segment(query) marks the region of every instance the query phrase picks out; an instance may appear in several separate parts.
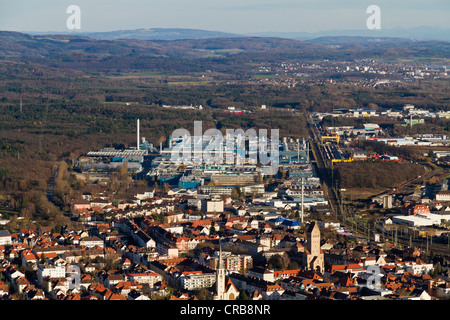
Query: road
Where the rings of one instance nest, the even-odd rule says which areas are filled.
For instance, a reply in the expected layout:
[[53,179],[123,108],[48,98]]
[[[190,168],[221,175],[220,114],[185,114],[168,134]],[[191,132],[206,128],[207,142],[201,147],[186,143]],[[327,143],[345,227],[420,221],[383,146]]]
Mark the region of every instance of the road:
[[149,171],[150,171],[151,167],[152,160],[157,156],[154,155],[146,155],[148,156],[144,156],[144,160],[142,164],[142,170],[136,174],[133,178],[135,180],[143,180],[146,176]]
[[58,170],[59,168],[58,164],[53,165],[52,174],[47,186],[46,196],[49,201],[52,202],[54,189],[55,181],[56,178],[58,174]]

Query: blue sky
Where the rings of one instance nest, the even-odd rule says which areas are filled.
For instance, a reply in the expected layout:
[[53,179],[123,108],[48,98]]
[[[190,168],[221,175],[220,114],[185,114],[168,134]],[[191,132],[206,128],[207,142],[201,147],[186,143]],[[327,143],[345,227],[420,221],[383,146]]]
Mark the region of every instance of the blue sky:
[[0,0],[0,30],[29,31],[66,31],[67,7],[73,4],[81,8],[81,31],[87,32],[120,30],[142,28],[188,28],[212,30],[237,33],[273,32],[313,32],[331,30],[365,29],[368,16],[366,10],[369,5],[378,5],[381,9],[382,28],[434,26],[450,29],[450,0],[245,0],[94,0]]

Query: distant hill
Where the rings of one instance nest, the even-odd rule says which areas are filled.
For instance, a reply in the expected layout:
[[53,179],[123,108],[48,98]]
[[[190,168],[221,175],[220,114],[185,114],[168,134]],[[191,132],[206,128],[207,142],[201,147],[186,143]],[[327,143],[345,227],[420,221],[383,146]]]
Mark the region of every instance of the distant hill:
[[70,34],[38,34],[34,35],[16,32],[0,31],[0,56],[52,56],[60,54],[79,53],[94,55],[118,55],[135,54],[175,56],[179,55],[192,56],[201,56],[215,51],[224,56],[241,52],[261,52],[283,50],[300,50],[309,49],[313,50],[323,48],[322,44],[316,44],[290,39],[250,37],[222,37],[198,39],[158,40],[126,39],[108,40]]
[[329,39],[346,40],[352,38],[400,39],[419,40],[450,41],[450,29],[446,29],[438,27],[422,26],[424,27],[406,28],[398,28],[375,30],[362,29],[348,30],[328,30],[316,32],[261,32],[245,34],[239,34],[216,31],[198,29],[176,28],[143,28],[132,30],[122,30],[98,32],[24,32],[33,35],[56,34],[87,37],[95,39],[104,40],[134,39],[145,40],[179,40],[221,38],[266,37],[271,38],[279,38],[317,42],[316,39]]
[[384,37],[375,37],[353,36],[323,36],[325,37],[313,38],[315,39],[304,40],[308,42],[332,45],[340,45],[363,44],[370,44],[368,45],[374,44],[378,45],[379,44],[397,44],[401,43],[405,44],[408,43],[417,42],[417,40],[408,39],[404,38]]
[[382,28],[379,30],[359,29],[351,30],[330,30],[315,32],[261,32],[248,34],[248,36],[271,37],[275,37],[292,39],[306,41],[314,40],[318,38],[329,38],[336,37],[342,39],[346,37],[384,38],[401,39],[418,40],[423,41],[427,40],[440,41],[450,41],[450,29],[446,29],[438,27],[422,26],[424,27],[406,28],[394,28],[390,29]]
[[0,31],[0,60],[18,60],[22,62],[38,64],[47,67],[93,72],[148,70],[155,72],[172,72],[176,73],[199,72],[210,70],[231,74],[250,72],[257,63],[269,64],[285,61],[347,60],[369,58],[391,59],[400,58],[448,58],[450,54],[450,42],[438,41],[421,41],[404,39],[363,37],[324,37],[308,41],[271,37],[222,37],[199,39],[155,40],[129,39],[106,40],[71,34],[44,34],[34,35],[16,32]]
[[[223,37],[241,37],[243,36],[231,33],[196,29],[174,28],[152,28],[148,29],[140,28],[142,29],[128,30],[123,30],[100,32],[70,32],[71,35],[84,36],[96,39],[103,40],[135,39],[146,40],[173,40],[196,39],[203,39]],[[43,33],[38,33],[30,32],[30,34],[45,34]]]

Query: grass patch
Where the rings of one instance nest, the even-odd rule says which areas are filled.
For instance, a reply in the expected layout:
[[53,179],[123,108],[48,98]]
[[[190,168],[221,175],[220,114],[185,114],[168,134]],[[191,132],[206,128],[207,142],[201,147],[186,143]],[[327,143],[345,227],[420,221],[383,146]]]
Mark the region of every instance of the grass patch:
[[352,189],[348,189],[345,191],[341,191],[342,196],[348,200],[346,201],[355,201],[361,199],[366,199],[379,194],[385,191],[385,189],[383,188],[350,188]]

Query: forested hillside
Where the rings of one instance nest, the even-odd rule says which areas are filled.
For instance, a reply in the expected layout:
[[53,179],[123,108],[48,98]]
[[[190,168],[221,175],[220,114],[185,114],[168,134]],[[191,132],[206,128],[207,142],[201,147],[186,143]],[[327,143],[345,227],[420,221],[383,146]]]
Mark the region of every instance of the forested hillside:
[[337,178],[341,187],[344,188],[371,188],[375,189],[396,187],[403,182],[414,178],[425,173],[425,167],[421,165],[407,162],[381,161],[360,162],[356,161],[351,163],[340,163],[336,165]]
[[[224,130],[228,128],[280,129],[280,136],[307,137],[303,114],[316,111],[329,112],[337,108],[388,108],[397,109],[408,103],[423,108],[442,110],[449,110],[448,83],[439,79],[416,82],[403,82],[390,86],[368,86],[363,74],[354,82],[332,82],[326,76],[320,64],[328,59],[345,64],[351,61],[386,59],[393,62],[400,58],[417,63],[412,57],[420,57],[421,61],[445,61],[450,55],[450,44],[442,42],[404,42],[378,45],[365,43],[337,46],[274,38],[243,37],[164,41],[126,40],[97,40],[82,36],[52,35],[31,35],[15,32],[0,32],[0,212],[6,218],[23,216],[27,219],[14,221],[16,227],[33,225],[32,221],[65,223],[66,198],[81,185],[69,172],[79,157],[89,151],[108,146],[135,147],[136,119],[141,121],[141,136],[159,147],[177,127],[192,130],[194,120],[202,121],[204,130],[215,127]],[[352,163],[352,168],[343,163],[337,168],[343,186],[386,187],[421,173],[421,167],[404,163],[401,170],[395,163]],[[287,61],[317,67],[319,76],[310,82],[301,76],[291,75],[296,79],[303,79],[294,84],[286,83],[257,82],[261,79],[285,79],[284,71],[277,69]],[[54,169],[58,172],[61,179],[56,181],[53,204],[46,196]],[[162,105],[203,105],[203,110],[164,109]],[[438,123],[435,119],[429,124],[448,131],[448,123]],[[259,74],[257,69],[273,67],[270,74]],[[229,106],[243,113],[227,113]],[[392,130],[409,130],[392,124]],[[261,105],[266,105],[268,110],[262,110]],[[373,151],[380,146],[372,144]]]

